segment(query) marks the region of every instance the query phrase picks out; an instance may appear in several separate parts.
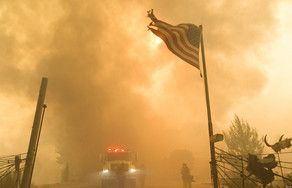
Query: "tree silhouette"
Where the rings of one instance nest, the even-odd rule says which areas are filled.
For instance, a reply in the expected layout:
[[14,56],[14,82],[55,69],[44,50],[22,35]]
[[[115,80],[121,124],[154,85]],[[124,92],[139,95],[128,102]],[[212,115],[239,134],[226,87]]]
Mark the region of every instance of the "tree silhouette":
[[229,152],[235,155],[242,155],[243,157],[247,157],[249,153],[252,154],[261,154],[263,151],[264,146],[263,143],[262,139],[260,139],[256,130],[256,129],[252,128],[247,121],[240,120],[238,116],[236,114],[234,118],[235,119],[231,122],[231,126],[227,132],[223,132],[225,138],[225,142],[228,148]]
[[[247,158],[248,154],[262,154],[264,146],[263,143],[262,139],[260,139],[256,130],[256,129],[252,128],[247,121],[242,120],[241,121],[237,115],[235,115],[230,127],[228,131],[225,132],[223,131],[225,142],[228,148],[228,152],[234,155],[239,156],[236,160],[236,158],[224,159],[227,160],[232,164],[235,164],[240,166],[242,165],[241,158],[242,157]],[[235,174],[230,174],[230,179],[231,177],[232,181],[236,183],[238,187],[242,187],[242,177],[240,173],[237,169],[239,168],[241,171],[241,167],[236,166],[238,167],[233,169],[239,173]],[[245,178],[245,187],[252,188],[254,188],[258,186],[255,186],[249,179]],[[233,188],[234,186],[233,184],[229,185],[226,184],[227,187]],[[243,174],[248,175],[248,174],[245,169]],[[243,168],[245,168],[246,164],[245,163]],[[229,168],[233,168],[232,166]]]

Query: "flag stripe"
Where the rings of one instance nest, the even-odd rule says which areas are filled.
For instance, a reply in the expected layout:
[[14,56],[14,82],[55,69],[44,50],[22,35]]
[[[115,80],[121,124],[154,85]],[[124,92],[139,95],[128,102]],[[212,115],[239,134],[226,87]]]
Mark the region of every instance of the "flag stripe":
[[170,29],[161,24],[156,25],[158,26],[158,30],[162,29],[166,30],[174,39],[174,43],[175,41],[177,46],[178,44],[178,47],[182,49],[188,56],[194,56],[196,60],[197,58],[198,60],[198,55],[197,50],[193,47],[189,45],[187,45],[185,41],[181,35],[185,35],[183,34],[169,30]]
[[155,26],[160,27],[168,28],[172,31],[178,33],[180,35],[179,39],[185,44],[186,48],[187,48],[192,51],[195,51],[192,53],[195,53],[198,58],[198,51],[199,51],[198,47],[195,46],[191,44],[187,38],[187,36],[186,34],[189,27],[189,26],[185,24],[181,24],[177,26],[171,26],[171,25],[161,21],[159,21],[155,23]]
[[185,42],[186,40],[187,46],[188,46],[192,48],[192,50],[194,50],[197,54],[199,51],[199,46],[192,45],[189,41],[187,37],[187,32],[189,30],[184,28],[184,27],[176,26],[178,27],[174,27],[171,29],[180,33],[184,40]]
[[198,49],[199,49],[200,41],[200,37],[201,33],[200,29],[196,26],[192,24],[181,24],[175,27],[183,27],[181,28],[185,29],[186,33],[186,37],[187,37],[189,43],[194,46]]
[[167,23],[157,19],[152,19],[152,21],[148,27],[153,33],[159,37],[166,43],[167,47],[169,50],[180,58],[199,69],[199,52],[200,40],[201,30],[196,26],[192,24],[180,24],[176,26]]
[[172,40],[170,36],[167,37],[167,33],[164,33],[159,30],[156,30],[152,28],[149,29],[156,35],[162,39],[166,44],[169,50],[182,59],[192,65],[199,69],[199,62],[193,58],[191,58],[179,52],[180,50],[177,49],[173,44]]
[[169,40],[169,42],[174,43],[173,47],[174,45],[180,52],[181,53],[191,58],[195,58],[193,59],[198,60],[198,57],[196,57],[194,52],[192,51],[187,50],[182,43],[181,40],[178,40],[177,35],[176,35],[172,32],[164,28],[161,27],[157,30],[163,33]]
[[181,33],[184,39],[188,44],[188,46],[189,46],[195,50],[196,51],[198,51],[199,46],[194,45],[190,43],[189,39],[187,37],[187,33],[190,28],[190,26],[193,24],[180,24],[176,26],[173,26],[164,22],[160,21],[158,21],[154,24],[157,25],[159,27],[160,25],[166,27],[170,28],[171,31],[176,30]]
[[180,27],[186,30],[190,27],[186,24],[180,24],[176,27]]
[[197,56],[198,56],[198,49],[191,45],[186,38],[186,35],[177,29],[172,29],[173,32],[179,35],[180,40],[181,40],[185,47]]

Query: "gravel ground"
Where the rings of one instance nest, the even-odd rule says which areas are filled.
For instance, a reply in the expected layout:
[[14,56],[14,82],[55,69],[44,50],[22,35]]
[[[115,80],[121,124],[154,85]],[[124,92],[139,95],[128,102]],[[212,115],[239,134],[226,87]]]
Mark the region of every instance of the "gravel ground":
[[[31,187],[34,188],[99,188],[95,185],[91,185],[84,183],[83,184],[77,183],[70,183],[66,184],[60,184],[44,185]],[[157,185],[159,184],[153,185],[145,185],[145,188],[181,188],[182,186],[178,183],[168,183],[170,184],[164,183],[166,184]],[[212,186],[211,185],[206,183],[207,184],[201,183],[194,183],[192,187],[195,188],[212,188]]]

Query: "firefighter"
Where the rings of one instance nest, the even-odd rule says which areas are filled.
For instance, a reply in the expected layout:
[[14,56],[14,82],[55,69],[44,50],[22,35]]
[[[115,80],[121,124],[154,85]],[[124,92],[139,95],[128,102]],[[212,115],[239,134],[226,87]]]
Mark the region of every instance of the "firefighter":
[[187,163],[183,163],[181,170],[181,174],[183,183],[183,188],[191,188],[191,184],[193,181],[193,176],[190,174],[190,170],[186,164]]

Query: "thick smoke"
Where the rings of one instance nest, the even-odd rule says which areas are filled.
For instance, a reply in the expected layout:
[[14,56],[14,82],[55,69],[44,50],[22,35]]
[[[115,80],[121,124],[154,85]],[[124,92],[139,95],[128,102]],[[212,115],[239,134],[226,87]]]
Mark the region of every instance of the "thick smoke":
[[[79,177],[96,171],[99,153],[110,144],[126,145],[130,149],[139,152],[141,161],[150,168],[154,166],[176,149],[186,149],[193,152],[195,161],[194,166],[200,169],[200,174],[195,174],[202,179],[208,179],[209,167],[208,140],[203,83],[198,71],[171,54],[163,44],[154,49],[151,45],[153,37],[146,27],[150,20],[146,18],[146,11],[153,7],[157,17],[173,24],[184,22],[203,24],[210,84],[210,90],[216,130],[220,129],[218,123],[235,103],[246,97],[251,97],[263,88],[265,81],[263,73],[250,63],[246,55],[268,39],[273,31],[273,3],[262,0],[241,2],[228,0],[215,1],[158,1],[139,3],[135,1],[56,1],[44,2],[24,1],[1,1],[0,6],[0,20],[2,21],[0,35],[0,52],[1,92],[14,93],[21,87],[25,88],[20,94],[30,96],[32,90],[38,88],[36,80],[45,75],[49,78],[47,101],[49,106],[46,123],[47,129],[44,139],[54,144],[59,155],[58,162],[63,165],[68,163],[73,177]],[[41,156],[38,163],[45,169]]]

